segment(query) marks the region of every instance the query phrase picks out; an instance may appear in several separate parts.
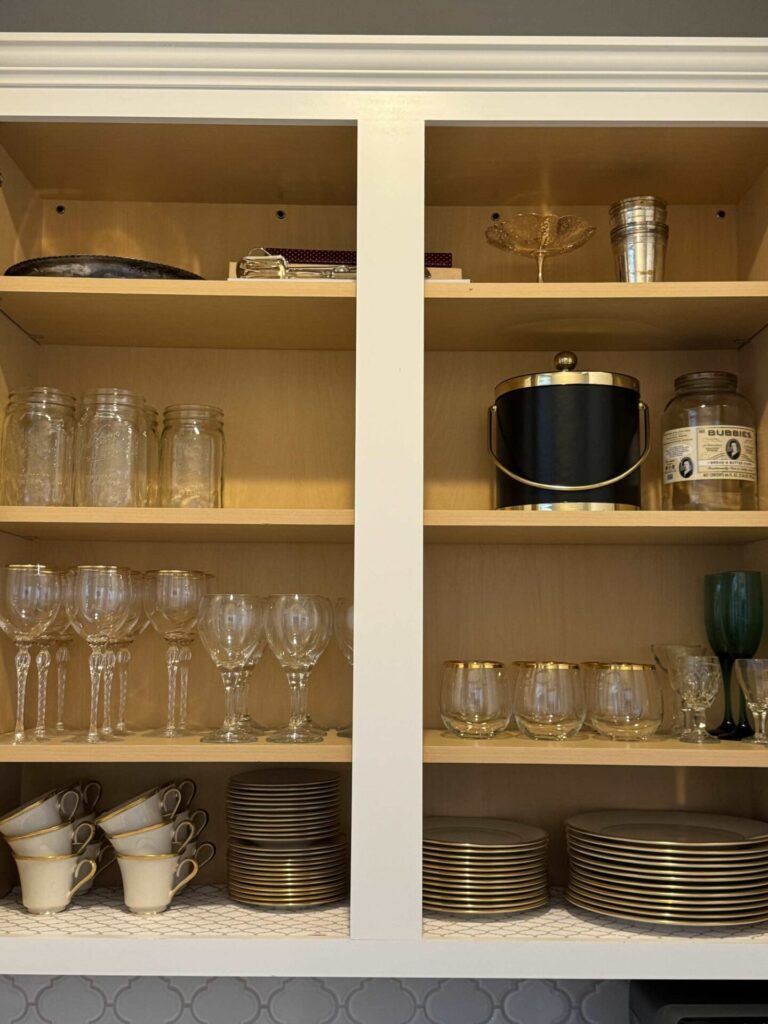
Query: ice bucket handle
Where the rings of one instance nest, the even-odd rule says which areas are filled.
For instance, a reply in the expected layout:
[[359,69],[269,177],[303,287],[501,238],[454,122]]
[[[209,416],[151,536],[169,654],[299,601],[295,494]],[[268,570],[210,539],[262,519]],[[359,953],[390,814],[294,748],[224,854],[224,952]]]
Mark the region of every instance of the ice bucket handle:
[[650,434],[649,411],[648,406],[640,399],[638,405],[643,414],[644,434],[644,445],[643,450],[636,462],[628,469],[614,477],[593,483],[581,485],[554,485],[533,481],[519,475],[510,470],[500,462],[494,448],[494,427],[496,419],[497,408],[495,404],[488,408],[488,448],[494,463],[499,470],[512,479],[521,484],[534,488],[559,492],[580,492],[599,488],[614,484],[628,477],[638,469],[648,456],[650,449]]

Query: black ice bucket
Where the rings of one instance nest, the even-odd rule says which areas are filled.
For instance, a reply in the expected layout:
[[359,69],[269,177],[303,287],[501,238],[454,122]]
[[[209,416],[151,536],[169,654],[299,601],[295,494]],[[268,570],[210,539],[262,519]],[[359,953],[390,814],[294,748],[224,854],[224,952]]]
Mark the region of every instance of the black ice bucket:
[[[576,370],[577,357],[571,352],[560,352],[555,359],[555,370],[509,378],[495,387],[495,404],[489,408],[489,449],[496,467],[495,508],[526,510],[632,510],[640,508],[640,467],[650,451],[649,410],[639,396],[639,381],[631,376],[609,372]],[[641,418],[643,422],[643,439],[641,452]]]

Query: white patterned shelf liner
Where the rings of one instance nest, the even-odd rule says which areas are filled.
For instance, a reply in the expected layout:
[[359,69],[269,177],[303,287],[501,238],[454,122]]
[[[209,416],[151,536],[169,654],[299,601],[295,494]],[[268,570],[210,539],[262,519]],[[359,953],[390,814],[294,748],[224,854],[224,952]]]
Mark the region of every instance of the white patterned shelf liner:
[[702,928],[644,924],[603,917],[567,904],[561,890],[554,890],[548,906],[519,915],[491,917],[468,917],[426,913],[423,920],[423,938],[431,940],[466,941],[550,941],[604,943],[654,942],[667,941],[678,943],[682,940],[705,942],[762,943],[768,945],[768,923],[744,927]]
[[199,886],[180,893],[166,912],[153,916],[133,915],[123,906],[121,888],[101,888],[76,898],[64,912],[49,916],[30,915],[23,910],[17,889],[0,900],[0,938],[17,937],[94,937],[158,939],[173,938],[279,939],[320,938],[346,939],[349,934],[349,907],[344,903],[307,910],[269,910],[252,907],[231,901],[224,886]]

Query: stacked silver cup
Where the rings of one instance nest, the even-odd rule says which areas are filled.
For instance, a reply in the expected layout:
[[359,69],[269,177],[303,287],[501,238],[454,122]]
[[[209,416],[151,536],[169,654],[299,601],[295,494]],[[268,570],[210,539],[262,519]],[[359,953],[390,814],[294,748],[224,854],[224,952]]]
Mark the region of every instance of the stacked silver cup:
[[669,232],[667,222],[667,205],[664,200],[653,196],[636,196],[617,201],[610,206],[609,213],[611,228],[611,240],[618,280],[624,282],[650,282],[663,280],[666,248]]

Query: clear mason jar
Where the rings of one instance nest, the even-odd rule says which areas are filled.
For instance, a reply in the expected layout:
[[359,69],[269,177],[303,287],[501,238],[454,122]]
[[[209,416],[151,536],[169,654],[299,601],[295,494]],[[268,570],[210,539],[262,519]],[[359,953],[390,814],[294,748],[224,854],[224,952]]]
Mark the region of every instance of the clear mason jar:
[[145,404],[144,409],[144,424],[143,428],[146,483],[146,505],[152,507],[158,505],[159,476],[160,440],[158,427],[159,417],[156,409]]
[[165,408],[164,425],[161,441],[160,466],[160,506],[165,507],[221,507],[223,503],[223,472],[224,450],[223,411],[217,407],[202,405],[175,405]]
[[670,510],[730,511],[753,510],[757,508],[757,456],[754,413],[749,403],[737,390],[738,380],[734,374],[718,371],[688,373],[675,379],[675,395],[665,409],[662,420],[662,472],[663,508]]
[[129,390],[112,388],[100,388],[85,395],[77,426],[75,456],[76,473],[75,490],[75,503],[81,506],[143,506],[146,501],[146,460],[144,438],[145,421],[143,397]]
[[2,503],[8,505],[29,505],[42,506],[73,505],[73,465],[76,401],[74,397],[55,388],[41,387],[29,387],[10,393],[2,434]]

